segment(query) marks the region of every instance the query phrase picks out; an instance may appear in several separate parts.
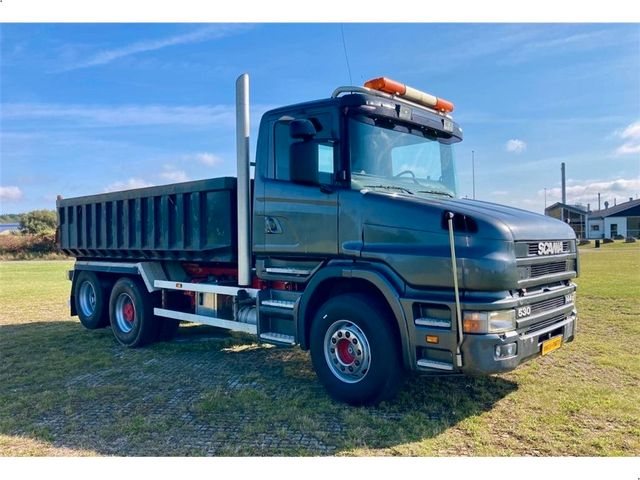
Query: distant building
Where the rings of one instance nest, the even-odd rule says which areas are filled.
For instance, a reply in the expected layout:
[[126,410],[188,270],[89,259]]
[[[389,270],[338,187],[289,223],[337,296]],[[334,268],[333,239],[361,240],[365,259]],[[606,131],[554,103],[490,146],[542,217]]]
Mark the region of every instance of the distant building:
[[577,238],[581,239],[585,238],[586,232],[586,224],[588,212],[585,208],[580,205],[568,205],[560,202],[557,202],[545,209],[545,215],[556,218],[560,220],[564,219],[573,229]]
[[587,234],[589,239],[594,239],[613,238],[618,235],[625,237],[640,238],[640,199],[631,200],[608,208],[596,211],[589,212],[587,219]]

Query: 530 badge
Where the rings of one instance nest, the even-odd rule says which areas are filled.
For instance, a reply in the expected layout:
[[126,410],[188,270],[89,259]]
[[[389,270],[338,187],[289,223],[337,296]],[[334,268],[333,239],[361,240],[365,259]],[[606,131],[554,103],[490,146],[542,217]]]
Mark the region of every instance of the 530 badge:
[[517,318],[522,318],[530,315],[531,313],[531,307],[529,306],[525,306],[523,307],[519,307],[516,312]]

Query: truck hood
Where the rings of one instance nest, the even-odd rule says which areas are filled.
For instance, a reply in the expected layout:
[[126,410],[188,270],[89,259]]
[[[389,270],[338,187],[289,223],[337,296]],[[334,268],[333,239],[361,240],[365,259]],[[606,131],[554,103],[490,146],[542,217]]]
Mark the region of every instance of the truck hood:
[[556,240],[574,240],[575,234],[568,225],[556,219],[516,208],[481,201],[440,197],[423,194],[408,194],[375,190],[344,191],[340,198],[340,253],[382,262],[388,265],[410,286],[451,288],[451,255],[448,230],[445,219],[446,212],[452,212],[457,216],[465,216],[467,220],[459,223],[454,220],[455,230],[454,240],[458,259],[461,288],[482,291],[504,291],[518,288],[519,276],[516,253],[517,243]]
[[[483,201],[466,199],[438,198],[418,194],[414,195],[401,195],[402,200],[418,203],[425,206],[468,216],[472,218],[478,223],[480,236],[487,238],[506,239],[516,241],[539,240],[554,240],[575,239],[575,233],[569,225],[557,219],[525,210]],[[386,193],[374,192],[378,194],[387,195]]]

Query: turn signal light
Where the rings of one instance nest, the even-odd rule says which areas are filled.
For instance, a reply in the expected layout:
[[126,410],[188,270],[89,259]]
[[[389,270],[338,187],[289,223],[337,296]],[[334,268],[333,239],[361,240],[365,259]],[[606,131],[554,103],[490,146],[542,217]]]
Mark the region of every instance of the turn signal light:
[[499,333],[514,330],[516,326],[515,310],[509,309],[510,310],[488,311],[465,311],[463,315],[463,333]]
[[452,112],[454,108],[453,103],[416,89],[396,81],[385,77],[379,77],[365,82],[365,87],[391,94],[396,95],[419,104],[444,112]]
[[486,325],[486,318],[481,318],[479,312],[475,312],[472,314],[465,314],[463,321],[463,329],[464,333],[486,333],[487,328]]

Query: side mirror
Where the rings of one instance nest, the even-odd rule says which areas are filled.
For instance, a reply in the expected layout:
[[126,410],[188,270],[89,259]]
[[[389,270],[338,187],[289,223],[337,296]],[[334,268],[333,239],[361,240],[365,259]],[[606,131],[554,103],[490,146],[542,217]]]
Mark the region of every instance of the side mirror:
[[315,185],[319,185],[318,170],[319,160],[318,147],[317,143],[310,139],[306,139],[302,141],[294,143],[290,146],[290,180],[295,183]]
[[296,139],[309,140],[314,137],[318,133],[314,125],[310,120],[306,119],[298,119],[290,122],[290,137]]

